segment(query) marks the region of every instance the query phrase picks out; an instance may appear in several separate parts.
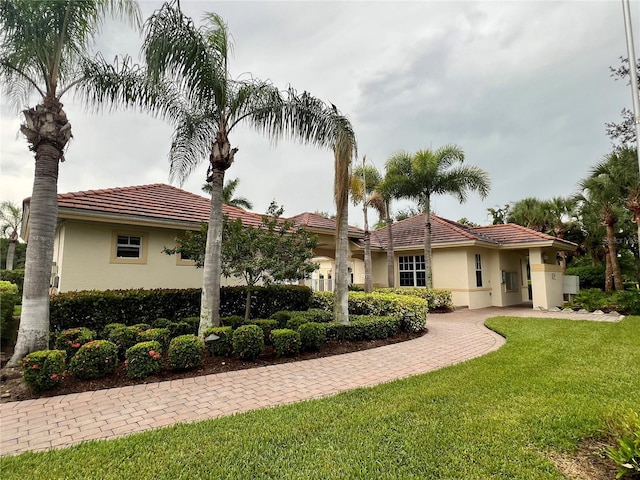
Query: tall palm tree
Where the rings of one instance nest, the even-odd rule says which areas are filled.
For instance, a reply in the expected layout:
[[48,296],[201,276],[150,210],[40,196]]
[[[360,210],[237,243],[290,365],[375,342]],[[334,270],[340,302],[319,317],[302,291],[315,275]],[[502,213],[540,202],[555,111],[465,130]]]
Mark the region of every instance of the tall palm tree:
[[387,161],[387,168],[389,185],[395,197],[412,199],[417,201],[422,208],[425,218],[424,250],[425,264],[425,280],[427,289],[432,287],[431,236],[431,196],[439,194],[450,194],[456,196],[461,203],[466,201],[468,191],[477,191],[482,198],[486,197],[490,188],[488,173],[476,166],[456,165],[464,163],[464,151],[456,145],[448,145],[435,150],[421,150],[412,155],[407,152],[402,151],[395,154]]
[[[203,25],[199,28],[172,3],[166,3],[146,22],[143,53],[150,82],[133,96],[142,105],[158,112],[175,125],[170,154],[170,177],[181,182],[203,161],[208,161],[207,183],[212,184],[210,216],[203,269],[200,332],[219,324],[223,189],[225,172],[232,164],[239,149],[231,146],[229,135],[238,125],[245,123],[273,139],[288,137],[308,144],[333,148],[336,173],[336,202],[338,207],[339,249],[337,256],[336,301],[347,322],[347,266],[348,246],[346,240],[347,231],[344,192],[348,192],[348,168],[356,147],[354,134],[349,121],[334,106],[329,107],[305,92],[299,95],[292,89],[282,92],[269,83],[252,78],[236,80],[230,76],[228,61],[232,46],[227,26],[219,15],[209,13],[204,16]],[[114,89],[121,88],[116,94],[126,102],[132,95],[114,81]]]
[[11,201],[5,201],[0,204],[0,231],[3,237],[7,238],[8,242],[8,246],[5,266],[6,270],[13,270],[16,245],[18,241],[22,214],[22,209]]
[[[575,198],[567,197],[554,197],[544,203],[545,208],[548,213],[550,232],[559,239],[564,239],[568,231],[572,226],[577,216],[576,207],[577,209],[577,203]],[[567,252],[563,251],[558,253],[560,260],[560,265],[564,273],[567,263]]]
[[543,232],[547,230],[551,223],[551,217],[549,213],[548,206],[544,201],[533,197],[528,197],[513,203],[507,216],[508,222],[517,224],[539,232]]
[[[240,181],[238,177],[234,179],[225,181],[222,192],[223,204],[247,210],[253,210],[253,203],[245,197],[235,197],[234,194],[237,187]],[[206,193],[211,194],[213,189],[211,183],[205,183],[201,189]]]
[[382,181],[381,175],[373,165],[366,166],[366,154],[362,160],[362,165],[353,170],[351,178],[351,195],[354,205],[362,204],[364,221],[364,241],[365,251],[364,255],[365,277],[365,292],[373,292],[373,282],[371,252],[371,235],[369,230],[368,215],[368,210],[374,197],[375,189]]
[[95,86],[91,75],[89,49],[106,16],[121,17],[138,26],[140,19],[137,4],[126,0],[79,0],[55,1],[5,0],[0,2],[0,75],[4,92],[18,106],[27,104],[35,95],[39,99],[36,107],[23,110],[25,120],[20,129],[35,154],[35,174],[29,209],[30,236],[27,248],[21,318],[17,343],[9,365],[14,367],[26,353],[47,347],[49,328],[49,286],[53,254],[54,232],[57,219],[57,184],[59,163],[64,160],[64,151],[71,136],[71,126],[63,109],[62,96],[82,84],[89,90]]

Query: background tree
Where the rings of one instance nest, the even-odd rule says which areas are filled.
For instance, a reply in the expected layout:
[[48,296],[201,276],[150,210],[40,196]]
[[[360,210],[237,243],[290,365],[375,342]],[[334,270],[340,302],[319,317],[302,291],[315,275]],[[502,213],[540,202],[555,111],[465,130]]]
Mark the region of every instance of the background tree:
[[39,98],[37,106],[23,110],[25,120],[20,128],[35,156],[35,173],[30,205],[30,236],[27,248],[21,318],[16,346],[8,366],[16,366],[25,354],[47,348],[49,331],[49,285],[53,256],[54,232],[57,219],[57,184],[59,164],[64,158],[64,150],[71,136],[71,126],[63,109],[61,98],[66,93],[81,85],[89,90],[101,87],[93,81],[89,49],[106,16],[119,17],[139,25],[140,17],[136,3],[124,0],[65,0],[55,1],[5,0],[0,2],[0,77],[3,91],[16,107],[29,104],[35,95]]
[[539,232],[544,232],[548,230],[551,224],[551,218],[547,209],[547,206],[544,201],[533,197],[528,197],[513,203],[508,213],[507,218],[507,222],[517,224]]
[[[269,83],[252,78],[238,79],[231,78],[228,63],[231,47],[229,32],[222,18],[212,13],[205,14],[202,27],[197,28],[189,17],[184,16],[175,3],[166,3],[146,22],[143,52],[149,80],[140,87],[114,80],[112,95],[127,103],[136,103],[165,117],[175,126],[170,153],[170,177],[181,182],[203,161],[208,161],[207,183],[212,184],[211,207],[203,271],[200,332],[219,323],[220,288],[223,218],[222,213],[224,176],[227,169],[232,165],[238,149],[231,146],[229,135],[240,124],[247,124],[273,139],[288,137],[311,145],[327,147],[333,149],[336,168],[336,188],[347,181],[345,190],[348,194],[348,168],[355,149],[355,137],[349,122],[334,106],[329,107],[305,92],[299,95],[292,89],[282,92]],[[336,297],[340,297],[338,290],[342,269],[346,279],[346,257],[342,251],[335,256],[338,272]],[[338,209],[338,230],[347,233],[341,220],[345,215]],[[336,189],[336,201],[341,208],[346,202]],[[343,304],[346,312],[346,286]]]
[[365,292],[373,292],[373,282],[371,252],[371,235],[369,229],[368,212],[376,186],[380,184],[382,180],[379,172],[375,167],[366,165],[366,154],[362,160],[362,165],[354,169],[351,178],[351,195],[354,205],[358,205],[362,204],[364,221],[364,242],[365,288]]
[[[261,227],[252,227],[244,226],[240,219],[231,220],[225,215],[223,226],[222,272],[224,276],[242,278],[247,286],[246,291],[245,318],[249,321],[251,312],[251,291],[257,284],[269,285],[274,282],[305,279],[320,266],[312,261],[313,251],[317,244],[317,237],[301,227],[296,227],[293,222],[281,218],[284,209],[273,202],[262,219]],[[199,232],[187,232],[185,236],[176,238],[176,248],[165,248],[165,252],[169,254],[179,253],[185,257],[193,259],[199,268],[204,267],[204,262],[208,227],[205,223]]]
[[3,201],[0,205],[0,231],[2,236],[7,239],[8,244],[5,267],[6,270],[13,270],[16,247],[19,237],[20,226],[22,217],[22,209],[17,205],[9,201]]
[[421,213],[419,209],[413,206],[409,206],[405,208],[398,210],[394,216],[394,220],[397,222],[410,218],[417,215]]
[[[247,210],[253,210],[253,204],[245,197],[235,197],[234,193],[240,182],[239,177],[231,180],[225,181],[222,192],[223,204]],[[212,185],[209,183],[205,183],[202,188],[203,191],[211,196],[212,190]]]
[[[623,108],[621,112],[622,121],[618,123],[613,122],[605,124],[607,136],[612,140],[615,149],[622,148],[632,148],[636,146],[636,132],[633,112],[627,108]],[[628,58],[620,57],[621,64],[618,68],[609,67],[612,76],[616,81],[625,79],[630,86],[630,63]],[[636,74],[639,80],[638,84],[640,85],[640,59],[636,60]]]
[[448,145],[434,151],[430,150],[421,150],[412,155],[406,152],[398,152],[387,161],[387,169],[390,187],[397,198],[407,198],[415,200],[422,207],[425,218],[424,246],[426,287],[432,289],[431,244],[431,195],[450,194],[456,196],[461,203],[466,201],[468,191],[477,191],[483,199],[487,196],[490,188],[488,173],[476,166],[455,165],[464,163],[464,151],[456,145]]
[[493,225],[505,224],[508,223],[508,219],[509,213],[511,209],[511,204],[506,204],[501,208],[496,206],[496,208],[487,208],[487,213],[491,216]]

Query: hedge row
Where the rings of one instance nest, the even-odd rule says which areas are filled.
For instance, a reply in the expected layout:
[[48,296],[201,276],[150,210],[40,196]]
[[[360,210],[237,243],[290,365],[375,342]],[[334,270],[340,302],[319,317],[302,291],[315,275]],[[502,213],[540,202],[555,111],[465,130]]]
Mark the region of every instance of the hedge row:
[[[348,309],[350,314],[357,315],[384,316],[396,316],[401,318],[406,315],[410,315],[422,318],[426,318],[427,306],[426,300],[415,296],[407,295],[399,295],[391,293],[369,293],[349,291]],[[319,308],[328,311],[332,311],[334,301],[333,292],[314,292],[311,301],[312,308]]]
[[[201,293],[201,289],[156,289],[154,290],[120,290],[67,292],[52,297],[50,305],[50,329],[56,332],[81,325],[95,331],[102,331],[105,325],[116,322],[131,325],[139,323],[148,323],[159,318],[165,318],[173,321],[187,317],[199,316]],[[252,317],[257,318],[266,318],[279,310],[308,310],[312,291],[308,287],[294,286],[271,286],[252,289]],[[243,315],[246,301],[245,287],[221,287],[220,316]]]
[[573,298],[573,305],[590,311],[601,310],[606,312],[615,311],[625,315],[640,315],[640,293],[638,290],[624,291],[616,291],[608,293],[598,289],[586,289],[581,291]]
[[24,280],[24,269],[6,270],[0,268],[0,280],[7,281],[17,285],[18,289],[19,303],[20,303],[22,296]]
[[406,295],[419,297],[427,301],[428,309],[429,312],[450,312],[454,309],[451,291],[437,289],[415,288],[382,288],[377,290],[373,293],[392,293],[400,295]]
[[18,324],[13,318],[13,313],[15,305],[19,302],[18,289],[17,285],[11,282],[2,280],[0,283],[0,343],[3,347],[8,345],[12,345],[15,341]]

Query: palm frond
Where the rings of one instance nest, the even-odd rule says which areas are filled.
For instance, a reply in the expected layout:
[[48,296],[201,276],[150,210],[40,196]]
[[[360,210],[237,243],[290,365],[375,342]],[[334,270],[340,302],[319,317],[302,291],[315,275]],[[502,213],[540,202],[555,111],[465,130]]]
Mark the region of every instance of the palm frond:
[[177,181],[180,185],[202,161],[209,158],[212,142],[214,142],[217,129],[217,120],[207,112],[195,112],[186,109],[176,120],[176,129],[173,135],[169,156],[170,166],[170,181]]

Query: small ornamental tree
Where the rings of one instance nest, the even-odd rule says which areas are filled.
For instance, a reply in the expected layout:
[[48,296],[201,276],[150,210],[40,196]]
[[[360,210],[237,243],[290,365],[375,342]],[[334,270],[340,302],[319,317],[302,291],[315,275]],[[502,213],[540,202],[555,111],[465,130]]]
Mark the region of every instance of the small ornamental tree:
[[[263,217],[261,227],[248,227],[243,225],[240,219],[232,220],[225,216],[223,229],[222,274],[226,277],[241,277],[247,285],[246,296],[245,319],[249,321],[251,310],[251,296],[252,288],[261,283],[265,285],[280,281],[304,279],[319,267],[312,262],[313,250],[317,244],[317,237],[301,227],[296,227],[293,221],[280,218],[284,209],[273,201]],[[184,237],[176,238],[176,248],[165,248],[165,253],[172,254],[179,253],[184,257],[193,259],[198,267],[203,267],[204,259],[207,225],[203,223],[200,232],[187,232]]]

